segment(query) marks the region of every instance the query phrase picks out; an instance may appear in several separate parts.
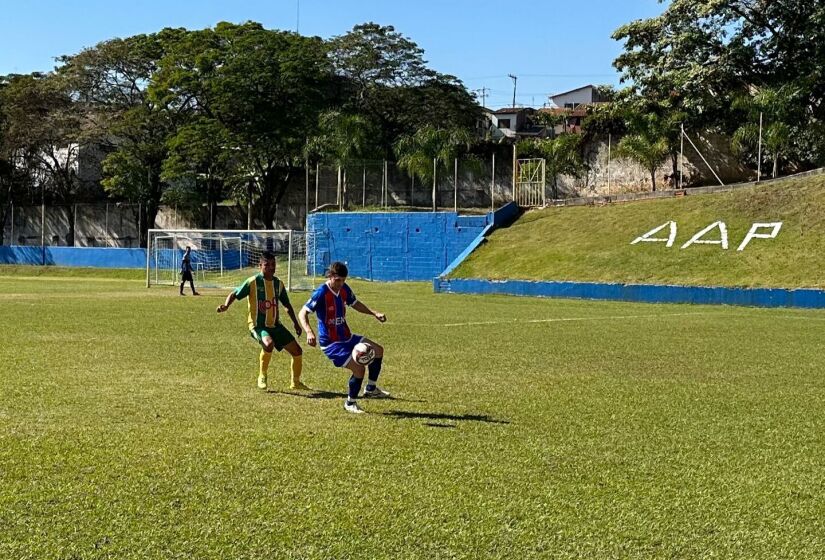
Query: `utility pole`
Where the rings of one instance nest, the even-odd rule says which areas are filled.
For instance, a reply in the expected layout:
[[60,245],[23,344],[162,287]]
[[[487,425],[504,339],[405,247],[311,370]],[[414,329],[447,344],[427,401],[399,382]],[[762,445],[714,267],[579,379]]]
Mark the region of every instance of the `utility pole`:
[[513,96],[512,107],[515,108],[516,104],[516,86],[518,77],[517,76],[512,74],[508,74],[508,78],[509,76],[513,81]]
[[300,0],[296,0],[296,34],[300,33],[299,32],[300,18]]
[[486,99],[487,93],[489,90],[489,88],[483,87],[481,88],[473,91],[479,93],[481,93],[480,94],[482,101],[482,107],[486,109]]

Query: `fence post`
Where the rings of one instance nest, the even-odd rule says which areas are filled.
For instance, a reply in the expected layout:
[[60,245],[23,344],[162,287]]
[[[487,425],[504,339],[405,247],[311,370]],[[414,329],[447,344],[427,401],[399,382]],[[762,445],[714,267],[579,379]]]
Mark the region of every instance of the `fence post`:
[[343,210],[343,206],[342,193],[341,191],[342,187],[342,179],[341,175],[342,173],[341,166],[340,163],[337,167],[337,200],[336,200],[338,207],[339,212]]
[[436,177],[437,169],[437,158],[433,158],[433,179],[432,202],[432,211],[435,212],[437,211],[437,203],[436,199],[437,193],[437,175]]
[[319,188],[320,167],[320,163],[316,163],[316,167],[315,188],[315,208],[318,208]]
[[307,223],[309,210],[309,163],[307,158],[305,161],[305,224]]
[[458,180],[458,158],[456,157],[454,161],[454,210],[457,214],[457,202]]
[[366,207],[366,165],[363,166],[362,188],[362,207]]
[[9,245],[11,245],[15,244],[14,233],[14,204],[12,201],[11,206],[11,227],[10,240]]
[[41,184],[41,254],[42,264],[44,267],[46,263],[45,252],[46,252],[45,245],[45,193],[44,195],[45,186]]
[[[610,196],[611,170],[611,156],[612,138],[612,134],[609,133],[608,140],[608,149],[607,172],[607,195]],[[680,189],[681,187],[681,161],[680,163]]]
[[517,150],[515,142],[513,145],[512,164],[512,200],[515,201],[516,199],[516,193],[517,171]]
[[491,192],[491,212],[495,211],[494,210],[495,180],[495,154],[493,152],[492,157]]

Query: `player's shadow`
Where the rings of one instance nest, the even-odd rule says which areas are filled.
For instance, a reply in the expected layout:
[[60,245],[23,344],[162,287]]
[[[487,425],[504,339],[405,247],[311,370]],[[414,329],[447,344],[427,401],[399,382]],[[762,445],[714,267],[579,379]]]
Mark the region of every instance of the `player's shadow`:
[[470,421],[497,424],[509,424],[510,420],[504,420],[493,418],[488,415],[476,414],[452,414],[425,412],[416,412],[408,411],[392,410],[381,414],[396,419],[422,419],[436,421],[434,422],[426,422],[425,425],[433,427],[450,428],[456,427],[455,425],[443,423],[452,421],[457,422]]
[[344,392],[340,392],[319,390],[314,390],[305,392],[289,391],[283,390],[285,391],[269,391],[270,394],[275,394],[310,399],[315,399],[326,400],[346,398],[348,393]]

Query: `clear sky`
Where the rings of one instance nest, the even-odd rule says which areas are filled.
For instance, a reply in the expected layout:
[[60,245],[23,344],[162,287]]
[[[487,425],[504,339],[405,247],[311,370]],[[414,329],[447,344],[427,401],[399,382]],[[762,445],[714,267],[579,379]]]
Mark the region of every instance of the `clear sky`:
[[357,24],[369,21],[392,26],[423,48],[431,69],[459,77],[471,91],[486,88],[486,106],[496,108],[511,106],[514,85],[508,74],[517,75],[516,104],[540,107],[550,95],[588,84],[618,84],[618,76],[611,64],[622,47],[609,36],[623,23],[660,14],[665,7],[657,0],[541,0],[513,3],[488,0],[64,0],[0,0],[0,75],[52,70],[55,56],[73,54],[107,39],[154,32],[166,27],[207,28],[222,20],[238,23],[252,20],[272,29],[298,30],[302,34],[327,38],[345,33]]

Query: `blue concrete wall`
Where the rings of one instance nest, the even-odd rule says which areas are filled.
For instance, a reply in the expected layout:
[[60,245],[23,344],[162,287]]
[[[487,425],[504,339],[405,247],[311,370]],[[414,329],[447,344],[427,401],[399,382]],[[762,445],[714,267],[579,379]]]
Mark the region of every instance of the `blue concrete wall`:
[[380,281],[429,280],[436,276],[478,236],[492,218],[485,216],[459,216],[453,212],[432,213],[313,213],[307,219],[307,231],[314,235],[315,243],[313,254],[309,255],[309,268],[319,274],[333,261],[346,262],[352,276]]
[[650,285],[635,285],[568,282],[537,282],[517,280],[497,281],[474,279],[457,279],[435,278],[433,282],[435,293],[502,294],[523,296],[573,298],[659,303],[719,304],[761,307],[782,307],[825,308],[825,290],[807,289],[703,287]]
[[39,265],[48,265],[80,267],[129,268],[146,268],[146,249],[108,248],[81,248],[54,246],[45,246],[45,255],[43,248],[39,246],[0,246],[0,264]]

